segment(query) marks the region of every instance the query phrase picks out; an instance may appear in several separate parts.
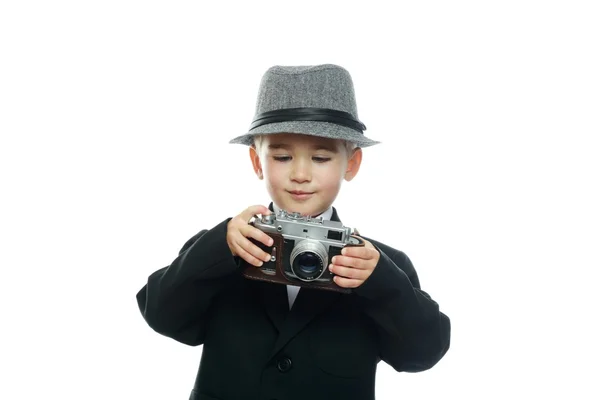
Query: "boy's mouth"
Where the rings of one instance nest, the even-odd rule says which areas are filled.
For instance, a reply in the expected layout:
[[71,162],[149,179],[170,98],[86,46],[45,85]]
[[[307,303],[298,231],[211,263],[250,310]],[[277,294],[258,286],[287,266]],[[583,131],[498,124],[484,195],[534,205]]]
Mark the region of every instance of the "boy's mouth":
[[299,200],[303,200],[308,198],[315,192],[309,192],[299,191],[293,190],[295,191],[288,191],[294,199]]
[[313,192],[309,192],[293,190],[294,191],[288,191],[289,193],[299,195],[313,194]]

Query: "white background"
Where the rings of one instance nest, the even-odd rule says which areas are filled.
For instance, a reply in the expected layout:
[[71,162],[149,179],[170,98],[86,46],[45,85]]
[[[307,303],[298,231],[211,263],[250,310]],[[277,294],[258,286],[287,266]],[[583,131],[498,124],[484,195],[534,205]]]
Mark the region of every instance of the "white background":
[[358,178],[344,186],[335,204],[344,223],[407,253],[417,268],[423,287],[452,319],[451,351],[431,370],[417,374],[397,373],[381,362],[377,377],[377,399],[466,399],[597,398],[598,344],[599,195],[600,15],[594,1],[436,1],[393,2],[273,1],[223,2],[121,1],[5,1],[0,7],[1,258],[0,299],[1,399],[188,399],[202,349],[189,347],[158,335],[145,324],[134,297],[152,272],[169,264],[188,238],[255,203],[269,204],[266,191],[253,174],[245,146],[227,144],[229,139],[244,133],[252,120],[260,76],[272,65],[342,64],[354,78],[360,119],[367,125],[366,135],[384,143],[364,150],[364,163]]

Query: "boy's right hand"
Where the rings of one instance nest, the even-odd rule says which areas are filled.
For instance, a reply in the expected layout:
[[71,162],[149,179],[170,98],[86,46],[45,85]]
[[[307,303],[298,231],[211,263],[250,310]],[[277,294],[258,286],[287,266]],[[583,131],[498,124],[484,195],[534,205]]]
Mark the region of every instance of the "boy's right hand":
[[263,261],[269,261],[271,256],[249,240],[248,238],[254,239],[268,246],[272,246],[273,242],[272,238],[262,231],[249,224],[252,217],[257,214],[267,215],[272,212],[266,207],[261,205],[256,205],[248,208],[238,215],[230,220],[227,225],[227,233],[226,237],[228,246],[234,256],[238,256],[250,264],[258,267],[262,266]]

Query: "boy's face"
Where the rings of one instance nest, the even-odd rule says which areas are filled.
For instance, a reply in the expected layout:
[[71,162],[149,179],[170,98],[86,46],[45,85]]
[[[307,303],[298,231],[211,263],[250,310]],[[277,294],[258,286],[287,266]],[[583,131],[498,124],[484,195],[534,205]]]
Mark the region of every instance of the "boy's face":
[[283,133],[264,136],[263,143],[258,150],[251,147],[250,154],[254,169],[259,179],[264,179],[271,199],[279,207],[289,212],[297,212],[307,215],[315,216],[325,211],[331,206],[338,194],[344,179],[350,181],[358,172],[362,158],[362,149],[356,149],[350,157],[342,141],[305,135]]

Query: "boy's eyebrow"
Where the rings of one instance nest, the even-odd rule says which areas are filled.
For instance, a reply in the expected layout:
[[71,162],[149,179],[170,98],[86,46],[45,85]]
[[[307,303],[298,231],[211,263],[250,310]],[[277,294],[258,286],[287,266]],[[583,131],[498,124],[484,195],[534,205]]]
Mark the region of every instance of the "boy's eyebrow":
[[[323,144],[316,144],[311,147],[315,150],[325,150],[333,153],[337,153],[339,151],[338,150],[335,146]],[[269,144],[268,148],[271,149],[280,149],[289,150],[293,147],[292,146],[287,144],[281,143],[271,143],[273,144]]]
[[285,144],[281,144],[276,143],[272,144],[269,144],[268,147],[270,149],[288,149],[288,150],[292,147],[290,146]]

